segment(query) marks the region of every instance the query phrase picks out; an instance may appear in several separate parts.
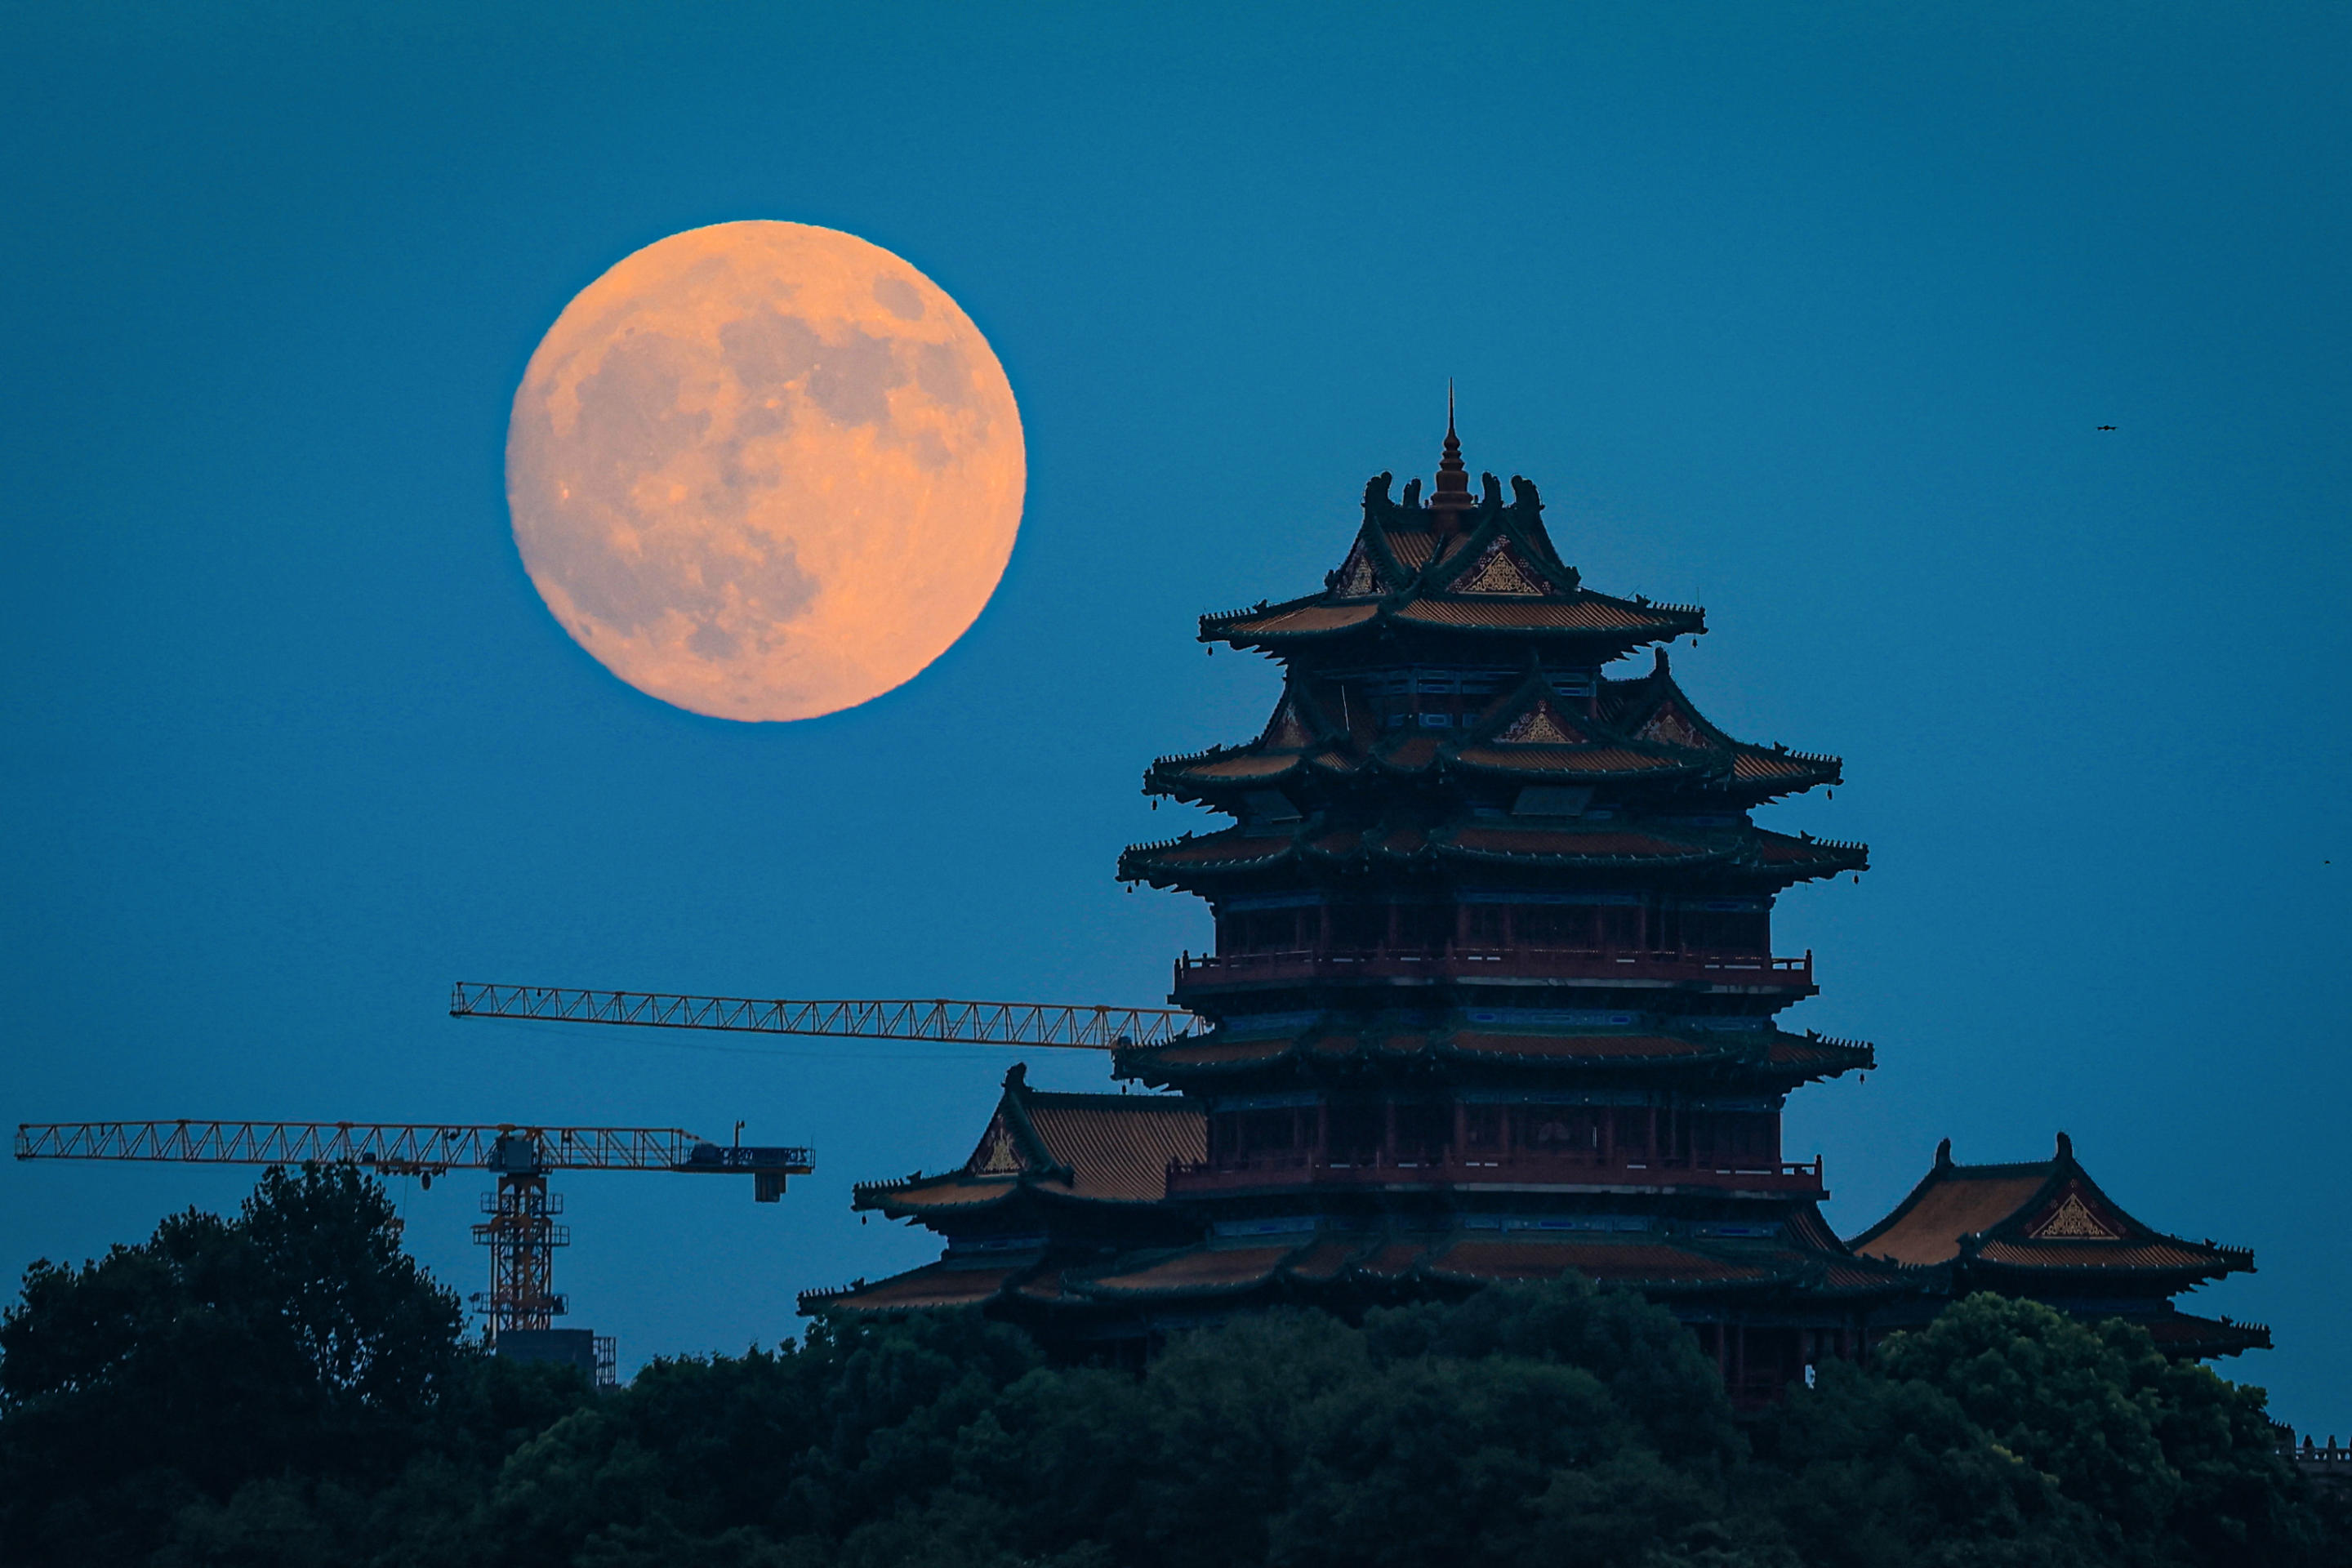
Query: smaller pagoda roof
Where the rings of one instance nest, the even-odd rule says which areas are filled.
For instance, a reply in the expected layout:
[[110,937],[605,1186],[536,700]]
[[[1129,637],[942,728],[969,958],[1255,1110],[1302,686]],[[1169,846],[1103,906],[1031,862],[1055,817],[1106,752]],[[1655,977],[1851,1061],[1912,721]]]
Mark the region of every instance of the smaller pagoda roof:
[[1502,637],[1572,641],[1601,657],[1706,630],[1703,609],[1605,595],[1583,587],[1579,573],[1559,556],[1542,521],[1543,504],[1533,482],[1514,475],[1508,504],[1496,475],[1483,474],[1479,497],[1472,498],[1450,421],[1435,492],[1424,506],[1418,479],[1409,482],[1401,503],[1391,496],[1392,474],[1377,475],[1364,489],[1362,523],[1348,554],[1319,594],[1201,617],[1200,639],[1283,653],[1393,627],[1476,639]]
[[875,1313],[978,1307],[998,1297],[1011,1282],[1034,1266],[1034,1258],[1011,1261],[993,1259],[975,1264],[944,1259],[870,1284],[861,1279],[841,1289],[803,1291],[798,1304],[802,1312],[839,1311]]
[[1536,870],[1639,871],[1704,868],[1783,885],[1867,868],[1869,849],[1862,844],[1773,832],[1743,822],[1735,826],[1698,827],[1686,825],[1489,818],[1464,811],[1434,823],[1389,818],[1366,826],[1334,827],[1317,818],[1244,824],[1211,833],[1131,846],[1121,856],[1119,877],[1157,886],[1188,887],[1299,865],[1328,871],[1404,866],[1502,868]]
[[1381,1285],[1416,1281],[1467,1286],[1552,1280],[1574,1274],[1600,1282],[1667,1293],[1782,1289],[1843,1295],[1907,1293],[1919,1288],[1909,1271],[1833,1251],[1826,1255],[1776,1242],[1736,1242],[1650,1234],[1453,1232],[1428,1235],[1324,1236],[1276,1242],[1211,1240],[1186,1247],[1128,1254],[1109,1263],[1064,1276],[1068,1293],[1102,1301],[1142,1302],[1233,1298],[1290,1283],[1311,1287],[1354,1281]]
[[1206,1156],[1206,1122],[1200,1109],[1175,1096],[1052,1093],[1030,1089],[1024,1064],[1016,1063],[1007,1073],[998,1105],[971,1157],[957,1170],[891,1182],[860,1184],[853,1189],[853,1208],[883,1212],[887,1217],[928,1219],[986,1209],[1027,1193],[1055,1202],[1144,1206],[1164,1199],[1169,1163],[1199,1162]]
[[1118,1053],[1118,1072],[1148,1081],[1198,1081],[1257,1073],[1283,1064],[1300,1063],[1322,1067],[1412,1061],[1528,1067],[1607,1068],[1635,1065],[1738,1068],[1799,1083],[1874,1067],[1874,1048],[1866,1043],[1772,1029],[1678,1033],[1653,1027],[1592,1028],[1517,1026],[1461,1013],[1434,1026],[1402,1025],[1380,1018],[1325,1021],[1272,1031],[1219,1027],[1158,1046],[1124,1048]]
[[1672,679],[1666,649],[1659,648],[1650,675],[1633,680],[1606,681],[1591,713],[1558,697],[1553,675],[1538,662],[1457,731],[1372,729],[1369,716],[1349,711],[1328,679],[1294,669],[1261,734],[1246,744],[1157,759],[1146,773],[1145,791],[1190,801],[1227,802],[1306,776],[1350,777],[1368,770],[1403,778],[1445,773],[1572,786],[1612,783],[1692,787],[1750,803],[1840,783],[1843,766],[1837,758],[1738,741],[1708,721]]
[[2035,1280],[2054,1290],[2062,1281],[2178,1281],[2170,1289],[2253,1268],[2252,1251],[2173,1237],[2142,1224],[2107,1196],[2076,1162],[2070,1137],[2061,1131],[2052,1160],[2039,1162],[1964,1166],[1952,1162],[1949,1139],[1939,1144],[1935,1166],[1892,1213],[1849,1243],[1854,1252],[1914,1266],[1945,1266]]

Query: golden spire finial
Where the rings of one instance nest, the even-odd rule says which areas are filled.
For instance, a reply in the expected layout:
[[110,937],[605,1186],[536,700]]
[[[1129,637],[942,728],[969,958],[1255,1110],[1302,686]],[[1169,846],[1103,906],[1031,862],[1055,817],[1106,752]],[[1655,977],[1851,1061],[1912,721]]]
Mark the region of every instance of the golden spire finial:
[[1448,424],[1429,510],[1437,515],[1432,521],[1433,529],[1442,533],[1450,532],[1456,527],[1460,514],[1471,510],[1475,504],[1471,496],[1455,427],[1455,398],[1453,380],[1448,378]]

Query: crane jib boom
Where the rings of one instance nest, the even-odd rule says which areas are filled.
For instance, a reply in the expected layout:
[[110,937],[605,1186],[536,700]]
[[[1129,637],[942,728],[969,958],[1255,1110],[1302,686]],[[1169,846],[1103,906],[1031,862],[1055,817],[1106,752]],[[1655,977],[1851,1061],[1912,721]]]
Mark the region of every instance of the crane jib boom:
[[458,982],[453,989],[451,1016],[546,1020],[804,1036],[1104,1049],[1161,1045],[1186,1031],[1194,1021],[1192,1014],[1178,1009],[939,1000],[767,1000]]
[[681,1129],[491,1125],[157,1121],[19,1125],[15,1142],[15,1158],[159,1161],[275,1165],[351,1163],[398,1173],[437,1174],[454,1169],[519,1170],[651,1170],[777,1177],[811,1173],[814,1160],[807,1147],[719,1145]]

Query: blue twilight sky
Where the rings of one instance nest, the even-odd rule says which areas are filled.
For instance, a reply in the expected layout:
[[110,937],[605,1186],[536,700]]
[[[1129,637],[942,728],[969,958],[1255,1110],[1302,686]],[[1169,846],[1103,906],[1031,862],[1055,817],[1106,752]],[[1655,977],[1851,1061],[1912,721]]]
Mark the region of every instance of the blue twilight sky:
[[[794,1333],[793,1291],[909,1265],[929,1240],[849,1214],[849,1184],[961,1158],[1011,1058],[992,1049],[744,1042],[449,1021],[457,977],[729,992],[1159,1001],[1174,952],[1207,940],[1198,906],[1112,883],[1118,847],[1184,825],[1137,792],[1148,758],[1254,733],[1276,686],[1260,660],[1202,657],[1196,614],[1314,588],[1345,550],[1367,475],[1431,469],[1452,374],[1471,466],[1538,479],[1558,542],[1595,586],[1706,605],[1714,631],[1675,669],[1727,728],[1845,756],[1851,786],[1766,819],[1873,844],[1874,872],[1785,900],[1779,945],[1818,951],[1824,993],[1790,1021],[1879,1043],[1882,1070],[1796,1097],[1790,1152],[1826,1154],[1838,1227],[1855,1232],[1907,1191],[1948,1133],[1963,1161],[2042,1157],[2062,1127],[2108,1189],[2151,1224],[2255,1247],[2262,1269],[2195,1300],[2273,1325],[2281,1348],[2237,1364],[2301,1425],[2348,1426],[2347,889],[2347,110],[2352,13],[2331,5],[1181,6],[171,6],[92,3],[13,11],[0,51],[0,263],[7,1018],[0,1120],[184,1116],[648,1122],[818,1145],[822,1171],[778,1205],[666,1175],[572,1177],[561,1285],[628,1363]],[[510,542],[500,472],[509,399],[535,342],[572,293],[627,252],[680,228],[748,216],[835,226],[900,253],[953,293],[993,342],[1024,407],[1032,489],[1009,574],[971,634],[911,686],[822,721],[745,727],[670,710],[611,679],[544,612]],[[233,1204],[250,1171],[12,1163],[0,1170],[0,1269],[142,1235],[170,1206]],[[479,1289],[470,1177],[405,1197],[416,1249],[461,1289]],[[1052,1086],[1102,1085],[1099,1058],[1045,1052],[1032,1070]]]

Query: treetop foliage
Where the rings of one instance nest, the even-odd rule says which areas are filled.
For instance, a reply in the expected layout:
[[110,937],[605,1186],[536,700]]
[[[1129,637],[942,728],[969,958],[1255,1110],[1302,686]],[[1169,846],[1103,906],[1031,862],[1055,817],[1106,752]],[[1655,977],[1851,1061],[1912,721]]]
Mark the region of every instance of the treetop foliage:
[[687,1562],[715,1568],[1366,1568],[1487,1559],[1576,1568],[1793,1568],[2352,1563],[2345,1530],[2274,1456],[2259,1392],[2165,1360],[2137,1329],[2082,1323],[2032,1304],[1977,1296],[1885,1347],[1868,1370],[1832,1363],[1761,1420],[1736,1421],[1712,1364],[1675,1319],[1636,1296],[1574,1283],[1489,1289],[1462,1301],[1375,1311],[1358,1325],[1309,1310],[1267,1311],[1174,1337],[1143,1372],[1054,1365],[1018,1331],[965,1313],[826,1325],[774,1351],[655,1362],[625,1389],[599,1395],[575,1370],[499,1361],[467,1345],[456,1300],[406,1259],[382,1190],[350,1169],[270,1173],[233,1221],[190,1213],[79,1269],[37,1263],[0,1326],[0,1559],[11,1563],[602,1567]]

